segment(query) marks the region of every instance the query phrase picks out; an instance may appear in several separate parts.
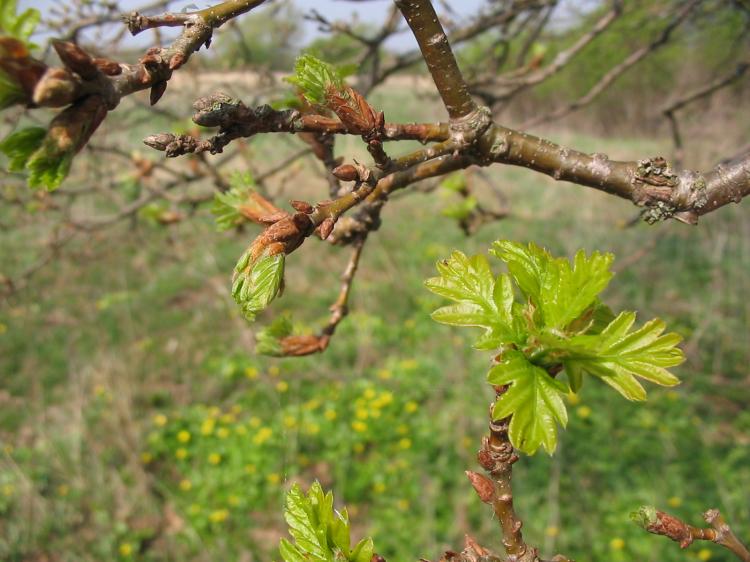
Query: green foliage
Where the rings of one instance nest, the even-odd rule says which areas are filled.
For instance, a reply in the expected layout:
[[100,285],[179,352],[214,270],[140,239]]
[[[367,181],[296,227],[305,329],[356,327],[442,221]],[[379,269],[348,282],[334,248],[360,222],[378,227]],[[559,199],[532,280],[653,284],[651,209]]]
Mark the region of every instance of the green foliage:
[[0,111],[19,103],[23,102],[26,98],[25,94],[19,83],[11,79],[11,78],[8,74],[1,70],[0,71]]
[[25,43],[29,47],[33,46],[28,41],[39,23],[41,16],[40,12],[36,9],[30,8],[17,15],[17,0],[0,0],[0,35],[13,37]]
[[231,188],[226,192],[217,192],[214,199],[211,211],[216,217],[217,231],[223,231],[228,230],[236,227],[248,220],[240,213],[240,207],[244,204],[248,204],[248,197],[252,190],[254,183],[254,179],[250,173],[234,175],[230,182]]
[[531,454],[542,444],[549,454],[554,451],[557,440],[557,422],[566,427],[568,419],[563,397],[568,389],[564,383],[549,376],[546,371],[530,363],[520,351],[509,351],[504,353],[500,363],[491,369],[487,376],[488,382],[494,385],[510,385],[495,405],[493,412],[493,419],[502,419],[512,415],[509,427],[509,438],[518,448]]
[[258,332],[256,336],[256,353],[269,356],[280,356],[283,354],[279,340],[292,334],[293,328],[292,322],[288,315],[281,315],[273,320],[271,324]]
[[28,175],[27,182],[30,188],[45,188],[49,191],[56,189],[66,177],[70,169],[74,153],[72,149],[67,147],[62,147],[49,135],[45,129],[37,127],[31,127],[22,129],[11,134],[0,143],[0,149],[9,159],[8,170],[15,172],[27,171]]
[[248,249],[239,260],[235,269],[236,275],[232,288],[232,294],[235,300],[241,307],[243,314],[248,320],[253,321],[258,313],[265,309],[277,295],[282,285],[285,261],[285,255],[281,253],[273,255],[263,255],[255,261],[251,261],[251,249]]
[[295,74],[285,79],[298,87],[301,93],[308,102],[312,104],[325,105],[327,95],[331,91],[336,92],[342,90],[344,85],[343,78],[338,70],[333,66],[321,60],[310,54],[303,54],[295,61]]
[[42,143],[46,134],[46,129],[39,127],[29,127],[13,132],[0,143],[0,152],[4,153],[9,159],[8,170],[12,172],[19,172],[25,169],[32,154],[38,150]]
[[[664,386],[673,386],[680,381],[666,369],[681,364],[684,358],[677,345],[682,338],[673,332],[662,336],[665,326],[658,318],[631,332],[636,313],[624,312],[616,317],[597,299],[614,274],[609,269],[614,256],[595,252],[588,256],[582,251],[577,252],[572,264],[565,258],[554,258],[545,250],[533,244],[525,245],[508,241],[497,241],[490,252],[507,264],[510,275],[493,276],[485,256],[479,255],[469,258],[458,251],[436,265],[440,276],[425,282],[432,292],[458,303],[437,309],[432,316],[436,321],[450,325],[483,327],[486,331],[474,347],[499,351],[498,364],[489,371],[488,380],[493,385],[510,387],[498,397],[493,414],[494,419],[511,418],[509,437],[516,448],[532,455],[541,445],[550,453],[554,451],[557,440],[557,424],[566,425],[567,415],[562,398],[570,390],[579,391],[585,373],[600,378],[630,400],[645,400],[646,394],[636,377]],[[566,384],[550,375],[562,369],[568,377]],[[521,292],[522,302],[515,302],[511,277]]]
[[347,511],[338,512],[333,509],[333,496],[331,492],[324,493],[319,483],[315,482],[305,495],[297,484],[293,485],[286,497],[285,519],[289,527],[289,533],[295,539],[293,543],[282,537],[279,549],[282,558],[287,562],[370,562],[374,551],[372,538],[364,538],[351,550],[351,544],[349,518]]
[[637,510],[630,513],[630,519],[637,525],[645,529],[657,522],[657,511],[655,507],[647,505],[643,505]]

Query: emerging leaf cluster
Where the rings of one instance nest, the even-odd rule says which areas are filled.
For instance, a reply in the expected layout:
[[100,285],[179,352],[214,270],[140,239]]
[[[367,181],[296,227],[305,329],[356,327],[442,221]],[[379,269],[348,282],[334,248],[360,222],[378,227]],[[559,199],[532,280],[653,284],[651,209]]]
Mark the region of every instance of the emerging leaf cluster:
[[[525,245],[508,241],[497,241],[489,252],[507,265],[509,273],[494,276],[484,254],[468,257],[458,251],[437,264],[439,276],[425,282],[429,290],[456,303],[437,309],[432,315],[436,321],[450,325],[482,327],[484,333],[475,344],[476,349],[497,351],[496,363],[488,373],[488,383],[505,388],[496,402],[492,417],[497,420],[510,417],[509,437],[515,448],[532,455],[541,445],[551,454],[557,444],[557,425],[566,426],[567,416],[563,396],[570,392],[578,392],[586,374],[601,379],[629,400],[645,400],[646,394],[638,378],[666,386],[678,384],[679,380],[666,369],[684,361],[683,354],[677,346],[681,338],[675,333],[663,334],[666,325],[658,318],[634,330],[635,312],[622,312],[617,316],[597,298],[611,280],[613,255],[594,252],[588,257],[581,249],[572,262],[564,258],[554,258],[545,250],[533,244]],[[521,298],[516,300],[514,284]]]
[[33,188],[43,187],[51,191],[58,187],[68,174],[73,158],[73,151],[60,148],[49,136],[44,128],[36,127],[29,127],[13,132],[0,143],[0,152],[4,153],[9,159],[8,169],[12,172],[28,172],[28,185]]
[[17,15],[17,0],[0,0],[0,35],[12,37],[21,41],[29,48],[34,47],[29,42],[30,37],[34,31],[40,20],[40,12],[36,9],[30,8]]
[[251,175],[247,174],[238,174],[232,177],[230,181],[230,189],[225,193],[217,192],[215,196],[211,210],[216,218],[217,230],[222,231],[229,230],[238,226],[247,220],[240,211],[241,206],[248,203],[249,194],[252,192],[252,188],[254,181]]
[[242,255],[235,268],[235,277],[232,288],[232,296],[240,307],[245,317],[250,321],[254,321],[257,314],[266,308],[279,292],[283,281],[285,261],[285,254],[281,253],[272,255],[264,254],[256,259],[252,259],[252,246]]
[[333,496],[331,492],[324,493],[319,483],[315,481],[306,494],[295,484],[286,495],[285,519],[294,543],[282,537],[279,548],[280,554],[284,562],[370,562],[374,551],[372,538],[364,538],[351,549],[350,525],[346,508],[340,512],[333,510]]
[[297,86],[305,99],[310,103],[316,105],[325,105],[327,96],[331,92],[341,92],[344,88],[344,82],[341,73],[333,66],[321,60],[310,54],[304,54],[296,59],[294,74],[285,80]]
[[293,324],[289,315],[281,315],[273,320],[271,324],[258,332],[256,336],[256,345],[255,350],[258,354],[276,357],[283,356],[283,350],[281,344],[282,339],[291,335],[293,331]]

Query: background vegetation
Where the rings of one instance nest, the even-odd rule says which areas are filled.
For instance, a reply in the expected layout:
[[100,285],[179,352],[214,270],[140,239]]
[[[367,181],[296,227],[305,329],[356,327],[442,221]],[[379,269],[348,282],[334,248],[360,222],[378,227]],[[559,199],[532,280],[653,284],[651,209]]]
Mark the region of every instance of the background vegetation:
[[[531,240],[563,256],[582,248],[616,253],[618,273],[606,294],[613,307],[638,309],[643,317],[660,316],[684,337],[688,362],[676,371],[685,383],[673,390],[650,388],[647,404],[632,404],[592,383],[569,401],[573,418],[553,459],[540,455],[516,464],[515,497],[529,536],[549,553],[562,550],[577,560],[723,560],[729,556],[717,547],[696,545],[684,553],[667,541],[649,536],[628,521],[628,513],[642,503],[661,505],[691,521],[708,506],[720,507],[740,535],[746,535],[750,518],[750,394],[748,330],[750,323],[750,218],[741,206],[702,218],[698,229],[675,223],[630,226],[631,205],[515,169],[494,167],[474,176],[482,204],[511,213],[469,239],[443,213],[458,197],[447,189],[400,198],[385,210],[387,220],[367,246],[355,285],[351,312],[325,354],[304,359],[267,359],[252,354],[254,328],[241,319],[229,293],[228,275],[250,236],[247,232],[217,234],[207,205],[197,205],[191,218],[166,227],[157,220],[165,205],[146,208],[137,220],[81,237],[37,273],[27,288],[3,301],[0,317],[0,559],[17,561],[140,560],[272,560],[281,533],[283,496],[290,483],[319,480],[347,505],[358,535],[372,534],[378,551],[388,559],[436,558],[472,528],[487,542],[498,541],[496,527],[464,478],[486,429],[484,413],[492,394],[483,379],[487,360],[469,349],[470,337],[429,320],[437,301],[421,285],[452,247],[476,253],[496,239]],[[706,75],[727,52],[725,35],[709,36],[688,28],[684,40],[617,84],[583,125],[579,117],[544,132],[570,146],[623,159],[670,152],[664,129],[639,119],[608,122],[611,106],[636,108],[666,95],[657,85],[680,81],[672,61],[685,60]],[[287,309],[313,329],[334,297],[345,251],[318,253],[305,246],[289,262],[294,285],[261,322]],[[34,262],[36,246],[48,233],[45,215],[54,211],[45,195],[27,198],[7,182],[0,212],[0,271],[10,277]],[[621,40],[587,50],[585,58],[524,102],[524,112],[546,105],[554,95],[579,96],[589,80],[579,72],[623,49],[640,20],[622,22]],[[750,117],[746,111],[725,111],[724,97],[698,108],[716,115],[713,128],[689,139],[695,165],[711,164],[721,144],[748,137]],[[370,100],[393,121],[436,120],[435,101],[403,83],[378,89]],[[147,133],[175,128],[173,120],[132,105],[117,112],[98,135],[131,148]],[[306,181],[315,162],[293,163],[272,186],[283,198],[302,198],[320,189]],[[245,157],[266,163],[299,150],[301,142],[262,137],[248,144]],[[140,188],[133,171],[117,170],[93,154],[83,170],[120,183],[124,197]],[[294,54],[260,38],[246,62],[284,69]],[[233,61],[243,46],[226,40],[221,60]],[[367,156],[352,140],[336,147],[341,154]],[[186,112],[195,93],[186,89],[173,99]],[[575,28],[546,45],[551,53],[570,41]],[[112,209],[94,198],[87,203],[93,216]],[[348,60],[346,49],[318,44]],[[741,84],[725,96],[745,96]]]

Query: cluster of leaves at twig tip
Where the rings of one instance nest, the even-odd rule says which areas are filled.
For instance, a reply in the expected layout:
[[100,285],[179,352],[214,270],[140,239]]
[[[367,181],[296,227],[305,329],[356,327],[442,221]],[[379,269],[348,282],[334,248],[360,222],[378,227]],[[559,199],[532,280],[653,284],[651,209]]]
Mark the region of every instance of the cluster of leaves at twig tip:
[[230,189],[225,192],[216,192],[210,213],[214,214],[218,232],[233,229],[249,220],[242,214],[241,209],[243,205],[247,205],[255,181],[250,173],[243,174],[235,174],[230,181]]
[[340,92],[344,87],[343,78],[336,68],[310,54],[304,54],[296,59],[294,75],[285,79],[299,88],[301,94],[311,105],[325,105],[327,97],[333,92]]
[[345,508],[340,512],[334,510],[332,492],[324,493],[319,483],[315,481],[305,495],[296,483],[286,495],[285,519],[294,543],[282,537],[279,548],[280,554],[284,562],[370,562],[374,552],[373,542],[371,538],[362,539],[351,549],[350,525],[347,512]]
[[258,313],[265,309],[277,295],[282,288],[285,262],[285,253],[271,254],[265,253],[254,259],[252,245],[241,257],[237,263],[231,292],[246,319],[253,321]]
[[[477,349],[495,351],[495,364],[488,373],[488,383],[504,388],[495,404],[492,418],[499,420],[510,416],[509,437],[514,447],[531,455],[541,446],[551,454],[557,444],[557,425],[567,425],[567,413],[563,398],[567,393],[580,391],[585,375],[591,375],[607,383],[629,400],[645,400],[646,394],[637,377],[667,387],[680,382],[668,369],[684,361],[683,355],[677,345],[682,339],[675,333],[663,334],[666,325],[657,318],[634,330],[635,312],[622,312],[617,316],[597,298],[614,274],[609,270],[614,256],[595,252],[588,256],[581,249],[571,262],[564,258],[554,258],[545,250],[533,244],[526,245],[507,241],[497,241],[489,252],[507,264],[509,273],[495,277],[484,254],[468,257],[458,251],[436,265],[440,276],[427,280],[426,285],[431,291],[457,303],[437,309],[432,315],[436,321],[450,325],[482,327],[485,333],[473,345]],[[514,285],[520,293],[521,300],[516,300]]]

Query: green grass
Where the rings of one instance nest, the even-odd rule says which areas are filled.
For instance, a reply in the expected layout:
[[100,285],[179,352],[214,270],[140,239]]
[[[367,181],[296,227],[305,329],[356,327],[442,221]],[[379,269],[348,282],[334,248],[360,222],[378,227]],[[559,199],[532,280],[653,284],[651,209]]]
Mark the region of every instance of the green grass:
[[[741,533],[750,520],[750,448],[747,329],[749,322],[750,221],[743,206],[722,209],[694,228],[675,223],[621,228],[636,212],[630,204],[517,169],[489,169],[493,187],[477,193],[485,205],[500,206],[499,193],[510,202],[511,216],[468,238],[439,211],[450,200],[435,193],[393,199],[384,212],[383,225],[367,244],[352,296],[352,310],[323,356],[278,360],[253,356],[253,332],[284,311],[312,331],[326,319],[348,251],[310,240],[287,260],[286,292],[254,326],[242,320],[228,292],[232,266],[255,232],[216,234],[206,208],[193,219],[170,227],[121,225],[76,241],[34,277],[31,286],[0,308],[0,440],[0,559],[21,561],[53,554],[58,560],[235,560],[250,553],[270,560],[282,531],[282,494],[291,482],[318,479],[348,506],[357,537],[371,532],[378,550],[390,560],[437,559],[445,548],[459,549],[466,531],[500,550],[498,525],[473,493],[462,471],[478,468],[474,457],[485,429],[490,390],[484,379],[489,357],[469,349],[470,336],[432,322],[428,315],[439,301],[422,287],[423,280],[433,275],[435,262],[457,247],[468,254],[483,251],[497,238],[535,242],[567,256],[579,248],[613,252],[623,266],[604,295],[613,308],[638,309],[642,320],[659,315],[685,337],[688,362],[676,372],[685,383],[675,390],[649,389],[650,401],[631,405],[602,385],[588,384],[571,408],[571,421],[554,458],[539,454],[516,464],[516,504],[528,539],[548,557],[559,551],[578,560],[682,560],[686,555],[666,539],[649,536],[629,522],[628,513],[643,503],[654,503],[699,524],[702,510],[718,506]],[[10,275],[32,261],[36,242],[44,236],[46,214],[8,207],[0,210],[0,222],[16,226],[0,232],[3,272]],[[560,135],[564,143],[621,159],[657,152],[658,144]],[[266,139],[250,146],[262,158],[271,157],[275,145]],[[727,559],[717,546],[695,545],[688,555],[707,547],[713,559]]]

